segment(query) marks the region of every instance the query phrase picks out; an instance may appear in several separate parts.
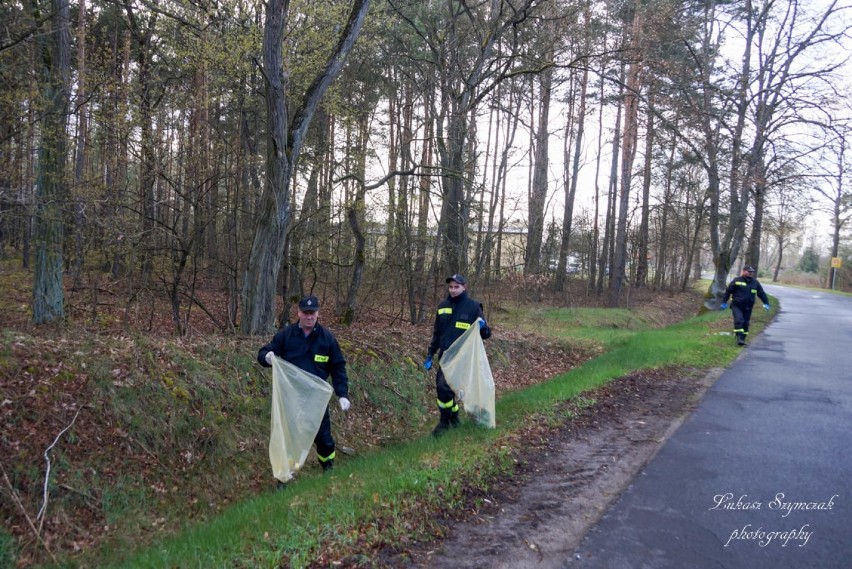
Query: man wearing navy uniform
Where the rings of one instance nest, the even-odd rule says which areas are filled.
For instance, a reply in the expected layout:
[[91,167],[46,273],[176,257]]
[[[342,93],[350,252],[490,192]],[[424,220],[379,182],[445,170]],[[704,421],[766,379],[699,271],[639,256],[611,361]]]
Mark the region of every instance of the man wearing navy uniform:
[[[486,322],[482,304],[468,296],[466,279],[463,275],[455,274],[445,279],[448,286],[448,296],[438,306],[434,324],[432,337],[424,365],[425,369],[430,370],[433,364],[433,358],[437,353],[438,357],[446,350],[479,318],[480,335],[483,340],[491,337],[491,331]],[[448,384],[440,367],[436,376],[437,403],[440,414],[439,422],[432,432],[433,436],[439,436],[452,426],[459,426],[459,407],[456,395]]]
[[[298,321],[282,328],[276,333],[271,342],[260,349],[257,358],[258,362],[265,367],[271,367],[275,355],[305,371],[317,376],[324,380],[331,376],[333,389],[338,397],[340,406],[343,411],[348,411],[350,404],[348,397],[348,381],[345,358],[334,335],[318,323],[320,303],[314,295],[303,297],[298,306]],[[335,454],[335,442],[332,436],[329,412],[327,407],[315,440],[317,455],[324,472],[333,469]]]
[[768,311],[770,307],[768,298],[761,285],[754,276],[755,270],[751,265],[745,265],[742,270],[741,276],[734,278],[727,287],[720,309],[725,310],[728,306],[728,299],[731,298],[731,307],[734,323],[734,332],[737,338],[737,343],[740,347],[745,345],[751,316],[756,296],[762,300],[764,309]]

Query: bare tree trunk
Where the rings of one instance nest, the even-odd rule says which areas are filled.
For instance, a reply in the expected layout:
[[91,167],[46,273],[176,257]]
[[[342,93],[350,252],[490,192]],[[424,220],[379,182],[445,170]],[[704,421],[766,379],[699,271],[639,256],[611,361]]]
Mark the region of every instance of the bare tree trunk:
[[661,288],[665,281],[665,261],[669,244],[669,214],[672,208],[674,165],[674,161],[677,144],[673,137],[666,166],[665,182],[661,209],[657,256],[655,266],[655,272],[653,280],[653,287],[657,289]]
[[[574,204],[578,182],[580,165],[580,158],[583,152],[589,71],[588,65],[584,65],[580,82],[580,88],[579,105],[575,117],[577,131],[576,138],[573,143],[573,157],[571,163],[570,181],[565,193],[565,200],[562,225],[562,231],[559,248],[559,261],[557,265],[557,272],[555,286],[557,291],[563,291],[567,264],[567,259],[570,249],[570,240],[572,225]],[[590,37],[587,33],[585,50],[588,54],[590,50]],[[587,6],[585,13],[587,25],[590,17]],[[566,161],[565,168],[567,168],[567,148],[565,157]]]
[[[411,283],[410,288],[413,298],[410,302],[416,307],[416,315],[412,313],[412,323],[420,322],[426,317],[427,301],[428,279],[421,276],[425,275],[426,265],[426,254],[429,241],[428,220],[431,203],[430,193],[432,182],[431,176],[421,176],[418,189],[419,193],[417,216],[417,239],[415,245],[414,269],[411,277],[417,279],[417,284]],[[420,160],[420,165],[431,165],[433,161],[433,149],[432,142],[434,121],[430,114],[430,106],[426,106],[424,119],[426,127],[426,134]]]
[[599,73],[598,91],[599,95],[598,118],[597,124],[598,128],[597,147],[595,162],[594,187],[595,187],[593,223],[590,256],[590,269],[588,290],[600,294],[602,287],[600,276],[603,270],[598,270],[600,261],[603,265],[603,258],[602,249],[599,250],[600,240],[600,201],[601,195],[600,182],[602,159],[604,144],[604,124],[603,120],[605,104],[604,96],[605,86],[605,73]]
[[641,60],[642,22],[641,2],[637,0],[634,6],[631,39],[631,49],[634,59],[628,67],[627,84],[624,93],[624,125],[622,151],[618,218],[615,236],[615,247],[609,291],[608,305],[613,308],[618,305],[619,296],[626,277],[627,247],[627,222],[632,171],[638,134],[638,114],[639,92],[641,87],[640,74],[642,66]]
[[86,34],[87,30],[86,11],[86,0],[79,0],[78,13],[77,46],[77,99],[76,103],[78,119],[77,139],[75,153],[74,185],[77,195],[74,201],[74,260],[71,270],[75,285],[79,285],[85,254],[84,250],[85,200],[81,195],[88,164],[88,122],[87,85]]
[[534,140],[533,171],[531,189],[528,199],[529,226],[525,259],[525,275],[535,275],[542,272],[542,249],[544,226],[544,213],[548,190],[549,152],[549,116],[552,87],[553,68],[548,68],[538,76],[540,108]]
[[[762,235],[764,213],[766,201],[766,194],[768,189],[765,177],[765,168],[761,165],[756,168],[755,175],[751,177],[752,183],[751,183],[754,207],[754,213],[751,226],[751,232],[749,237],[744,260],[753,266],[758,272],[760,261],[760,247]],[[762,164],[763,160],[758,157],[758,161]]]
[[[402,254],[402,269],[405,281],[405,290],[408,307],[408,320],[416,324],[418,315],[417,296],[419,283],[423,280],[421,275],[415,275],[414,269],[417,258],[417,248],[419,240],[413,220],[412,202],[418,203],[413,194],[414,181],[410,176],[403,175],[398,186],[394,231],[396,243]],[[397,111],[397,119],[400,161],[406,166],[413,163],[414,131],[414,90],[411,82],[405,82],[403,92],[403,98]]]
[[369,138],[369,131],[368,116],[363,113],[357,125],[356,138],[355,144],[350,146],[350,151],[355,157],[354,175],[360,181],[355,192],[355,197],[347,212],[347,218],[354,237],[353,269],[346,297],[342,320],[345,325],[350,325],[355,321],[357,306],[357,295],[361,285],[366,259],[365,251],[366,241],[362,227],[365,215],[365,205],[366,187],[363,182],[366,171],[367,142]]
[[694,217],[695,225],[691,237],[686,244],[686,259],[684,263],[685,270],[680,288],[681,292],[685,292],[689,286],[690,266],[692,265],[693,259],[697,258],[699,246],[698,243],[700,233],[703,227],[703,222],[706,200],[702,200],[696,204],[696,213]]
[[[37,122],[34,106],[30,105],[27,111],[27,127],[26,144],[21,146],[26,146],[25,158],[23,158],[26,173],[23,177],[21,201],[24,206],[24,223],[22,241],[22,268],[29,269],[31,264],[32,244],[35,221],[35,188],[37,176],[35,169],[36,158],[37,152],[32,152],[35,147],[35,132],[38,130],[36,126]],[[33,78],[32,83],[33,92],[37,92],[38,88]],[[38,52],[34,55],[38,58]]]
[[[156,96],[153,91],[155,78],[152,71],[152,38],[158,16],[158,12],[136,13],[137,7],[129,0],[124,0],[124,5],[130,31],[136,45],[135,54],[138,71],[139,121],[141,156],[139,167],[139,197],[142,234],[140,241],[144,246],[138,251],[141,255],[140,264],[141,274],[143,281],[149,277],[153,268],[152,251],[156,245],[154,231],[156,220],[154,188],[157,180],[157,163],[153,125]],[[148,19],[144,27],[139,23],[138,18],[146,15]]]
[[652,175],[653,150],[656,143],[656,135],[654,125],[655,110],[653,85],[649,88],[648,101],[647,124],[645,139],[645,151],[643,171],[641,218],[637,243],[637,263],[634,284],[635,288],[643,288],[647,285],[649,262],[649,227],[650,205],[650,191]]
[[[508,90],[508,101],[506,106],[511,112],[498,114],[497,132],[502,132],[500,116],[506,115],[505,132],[502,140],[499,164],[492,179],[491,194],[491,200],[489,209],[488,230],[484,246],[485,257],[483,263],[493,275],[500,275],[503,256],[502,239],[505,218],[504,213],[509,153],[512,149],[520,120],[520,109],[522,102],[522,98],[518,96],[512,82]],[[501,98],[499,90],[496,97]]]
[[[604,227],[604,237],[600,253],[597,288],[597,295],[603,294],[604,279],[608,277],[611,282],[611,270],[613,263],[613,256],[615,236],[615,215],[616,193],[618,185],[618,170],[621,136],[621,122],[622,110],[621,99],[620,97],[616,115],[616,121],[612,143],[612,159],[608,184],[606,213]],[[622,65],[622,78],[624,73]]]
[[784,251],[786,244],[784,233],[783,229],[778,232],[777,243],[778,241],[778,259],[773,271],[773,275],[772,282],[778,282],[778,278],[779,274],[782,264]]
[[327,219],[330,208],[330,191],[328,183],[332,168],[329,158],[333,151],[331,144],[334,122],[324,107],[319,107],[314,117],[314,135],[313,154],[310,158],[312,164],[300,210],[298,220],[294,223],[282,261],[281,297],[285,301],[278,319],[279,325],[289,321],[290,301],[294,302],[304,293],[305,285],[303,276],[320,258],[320,249],[326,249],[329,235]]
[[240,330],[243,335],[269,334],[273,331],[275,312],[274,307],[277,277],[287,242],[286,233],[290,220],[289,194],[292,171],[300,153],[307,129],[327,88],[338,75],[361,30],[371,0],[355,0],[337,46],[309,88],[290,122],[288,112],[285,75],[282,64],[282,44],[289,8],[289,0],[268,0],[263,43],[263,67],[266,83],[266,100],[269,129],[267,137],[267,177],[262,199],[260,215],[246,270],[243,289],[243,317]]
[[[399,204],[397,193],[397,180],[395,176],[387,180],[388,202],[388,214],[386,226],[385,262],[393,262],[394,256],[398,253],[400,245],[399,239],[400,235],[394,230],[397,228],[396,209]],[[390,172],[397,172],[400,149],[399,135],[401,130],[398,122],[399,116],[398,106],[399,102],[396,92],[392,92],[388,101],[388,134],[389,138],[388,145],[388,168]]]
[[67,140],[66,129],[70,96],[70,39],[69,4],[62,0],[54,0],[50,34],[39,38],[40,64],[39,68],[47,109],[43,116],[36,187],[36,211],[34,233],[34,250],[32,317],[35,324],[49,323],[64,318],[64,290],[62,280],[64,266],[63,255],[63,205],[67,196],[65,169]]
[[737,119],[729,141],[724,141],[726,145],[730,144],[731,159],[729,192],[730,210],[724,235],[720,235],[721,218],[719,209],[721,188],[718,155],[722,141],[717,128],[712,125],[713,110],[712,94],[716,89],[710,78],[713,68],[710,60],[717,47],[713,45],[711,37],[715,15],[715,3],[710,0],[705,14],[708,32],[704,39],[703,53],[707,58],[702,68],[703,113],[706,164],[708,172],[708,190],[711,194],[710,229],[710,241],[714,258],[715,272],[709,291],[708,307],[715,308],[719,304],[727,286],[727,276],[739,253],[744,234],[748,203],[748,194],[741,179],[742,141],[749,101],[748,89],[751,78],[751,54],[755,28],[752,18],[752,0],[746,0],[747,33],[745,38],[741,72],[735,97],[737,109]]
[[[486,192],[489,170],[493,171],[497,161],[495,156],[496,152],[496,143],[492,144],[492,140],[499,138],[499,111],[492,106],[489,111],[484,158],[481,169],[482,173],[481,180],[479,184],[478,209],[479,213],[477,221],[477,228],[473,259],[474,259],[475,273],[486,279],[490,279],[489,271],[483,271],[484,267],[483,262],[486,256],[484,249],[488,241],[487,236],[491,231],[491,226],[486,227],[486,214],[490,200],[485,197],[489,194]],[[493,212],[488,212],[488,219],[493,219]]]
[[438,232],[443,236],[441,262],[442,267],[446,273],[467,272],[467,257],[465,249],[467,216],[468,206],[464,198],[464,149],[468,127],[468,115],[467,104],[458,97],[450,97],[448,112],[448,124],[446,133],[445,144],[440,144],[442,136],[438,134],[441,162],[443,172],[442,181],[444,203],[442,209],[441,221]]

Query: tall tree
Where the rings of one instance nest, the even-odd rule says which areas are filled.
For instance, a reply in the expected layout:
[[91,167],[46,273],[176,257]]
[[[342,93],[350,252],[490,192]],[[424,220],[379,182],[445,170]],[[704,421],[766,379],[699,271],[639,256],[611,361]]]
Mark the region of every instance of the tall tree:
[[624,92],[624,124],[622,133],[621,164],[620,170],[617,220],[614,238],[614,252],[608,296],[608,304],[612,307],[617,306],[621,289],[624,283],[626,276],[629,197],[632,180],[632,171],[638,137],[640,92],[642,85],[641,75],[643,64],[644,9],[641,0],[637,0],[631,11],[631,29],[628,35],[629,47],[627,52],[631,58],[627,65],[627,74]]
[[[831,165],[834,169],[828,169],[824,178],[824,182],[818,183],[815,188],[818,193],[827,200],[827,205],[820,208],[828,212],[831,220],[831,258],[839,257],[841,237],[843,230],[852,220],[852,189],[849,182],[852,169],[849,152],[849,145],[852,138],[852,129],[847,124],[834,129],[834,136],[830,143],[824,150],[826,157],[826,163]],[[839,269],[832,266],[829,271],[828,286],[832,286],[836,281],[836,274]]]
[[800,234],[805,220],[811,205],[801,198],[805,192],[802,186],[807,183],[807,178],[802,176],[790,176],[776,186],[771,199],[766,208],[766,232],[775,242],[775,251],[766,262],[772,263],[773,282],[777,282],[785,260],[785,254],[788,248],[794,243],[796,236]]
[[[533,172],[528,199],[528,233],[525,254],[525,275],[535,275],[540,273],[542,269],[542,247],[543,241],[545,205],[547,198],[549,182],[548,176],[549,168],[549,118],[551,102],[553,75],[553,67],[548,67],[538,77],[537,81],[539,89],[538,97],[539,101],[539,107],[538,118],[534,138]],[[554,50],[550,49],[545,57],[552,60]]]
[[157,152],[154,127],[155,108],[160,100],[158,90],[159,82],[154,69],[156,35],[159,12],[155,10],[144,11],[140,9],[130,0],[123,0],[129,29],[135,45],[133,52],[136,58],[138,78],[137,86],[141,156],[139,167],[139,196],[141,224],[141,242],[148,246],[141,249],[141,270],[144,281],[150,274],[153,264],[151,253],[155,247],[154,243],[156,219],[155,204],[155,187],[157,179]]
[[847,33],[848,28],[830,29],[828,21],[837,9],[837,1],[832,1],[821,11],[810,13],[811,4],[793,0],[787,3],[765,0],[756,18],[757,26],[756,44],[758,56],[758,64],[751,88],[752,140],[746,156],[743,182],[751,192],[754,202],[754,212],[751,234],[745,260],[758,268],[760,259],[760,247],[763,213],[770,185],[769,164],[767,153],[771,152],[770,146],[779,144],[784,129],[795,123],[807,123],[804,105],[815,109],[824,104],[822,100],[807,101],[811,84],[830,81],[830,76],[845,61],[829,58],[816,65],[813,61],[818,50],[827,51],[844,48],[836,42]]
[[[564,207],[559,248],[559,255],[555,285],[556,290],[562,291],[564,286],[572,227],[572,221],[580,171],[580,160],[584,150],[590,63],[587,57],[581,61],[582,68],[578,79],[579,85],[579,100],[576,105],[576,110],[566,124],[566,131],[571,127],[573,120],[575,131],[574,138],[571,145],[567,144],[571,136],[566,132],[563,156],[565,174],[563,178],[564,196]],[[591,53],[591,42],[593,31],[590,2],[585,2],[583,6],[583,19],[584,27],[582,55],[587,55]],[[569,156],[569,147],[573,145],[573,157]]]
[[[63,207],[67,198],[67,182],[65,175],[67,144],[66,130],[70,100],[70,18],[69,3],[65,0],[53,0],[49,33],[41,34],[38,41],[39,49],[39,76],[43,91],[44,108],[42,112],[35,208],[32,317],[35,324],[40,324],[55,321],[64,317],[64,293],[62,278],[64,268],[63,245],[64,234]],[[33,20],[41,21],[41,14],[37,6]]]
[[72,267],[72,272],[75,283],[79,284],[84,260],[84,238],[85,202],[84,197],[80,195],[86,174],[89,156],[88,139],[88,109],[86,45],[87,27],[87,17],[86,0],[79,0],[76,37],[77,59],[77,79],[76,110],[78,118],[74,165],[74,185],[78,194],[73,204],[74,234],[74,261]]
[[439,100],[435,101],[438,108],[432,109],[435,125],[436,144],[442,173],[442,204],[438,238],[442,244],[441,261],[446,272],[464,271],[467,266],[467,229],[469,204],[465,189],[469,182],[465,179],[470,157],[466,155],[470,126],[479,104],[494,88],[511,75],[541,69],[535,61],[531,66],[520,62],[521,32],[542,0],[521,0],[515,3],[504,0],[475,4],[445,0],[434,4],[390,0],[392,7],[411,27],[424,44],[428,54],[421,54],[422,72],[438,77]]
[[642,174],[642,189],[640,209],[640,224],[637,235],[635,276],[633,285],[637,288],[643,288],[647,283],[649,263],[649,240],[650,194],[652,182],[652,166],[654,155],[654,148],[657,143],[654,117],[655,109],[654,101],[655,95],[653,81],[649,81],[647,101],[647,125],[645,135],[645,143],[644,160]]
[[323,67],[301,99],[293,102],[294,113],[290,119],[287,95],[287,75],[282,62],[282,45],[290,8],[290,0],[271,0],[267,3],[263,43],[263,65],[268,122],[266,174],[258,221],[243,284],[242,301],[243,314],[240,331],[245,335],[269,334],[274,328],[276,285],[280,266],[287,243],[287,232],[290,219],[290,206],[289,195],[291,180],[308,128],[319,104],[327,89],[340,72],[360,32],[370,5],[370,0],[354,0],[350,13],[336,44]]
[[[721,36],[717,26],[720,20],[715,0],[706,0],[704,4],[704,30],[700,49],[694,51],[699,72],[700,98],[696,113],[702,119],[703,147],[693,151],[703,162],[707,171],[710,200],[709,228],[715,271],[709,292],[708,307],[718,306],[726,287],[727,275],[740,253],[747,227],[750,198],[755,194],[762,208],[765,188],[765,153],[775,131],[773,125],[796,98],[785,96],[816,78],[824,78],[839,65],[830,58],[825,58],[816,68],[811,55],[816,47],[824,49],[837,42],[849,29],[829,30],[828,22],[840,9],[835,0],[809,14],[813,8],[798,1],[748,0],[733,10],[734,24],[743,29],[742,54],[734,85],[724,89],[724,81],[717,76]],[[727,213],[723,204],[722,160],[726,155],[728,160]],[[759,248],[760,214],[758,217],[753,246]],[[728,95],[725,99],[718,99],[719,94]],[[752,115],[753,125],[747,122]]]

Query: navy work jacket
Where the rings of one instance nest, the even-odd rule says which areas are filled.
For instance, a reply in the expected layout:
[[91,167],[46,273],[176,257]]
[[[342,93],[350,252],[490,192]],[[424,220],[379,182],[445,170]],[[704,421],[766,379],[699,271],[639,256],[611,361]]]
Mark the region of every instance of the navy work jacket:
[[257,358],[258,362],[265,367],[271,367],[265,360],[266,355],[270,350],[277,356],[318,377],[326,380],[331,374],[333,389],[339,398],[348,397],[348,380],[345,364],[345,358],[335,337],[330,331],[317,324],[311,332],[306,337],[298,323],[293,323],[281,329],[276,333],[271,342],[260,349]]
[[[482,304],[468,296],[467,290],[454,298],[449,295],[438,306],[434,324],[432,338],[428,350],[428,356],[434,356],[438,351],[443,352],[457,339],[479,318],[485,319]],[[490,327],[486,326],[480,329],[480,335],[483,340],[488,339],[491,335]]]

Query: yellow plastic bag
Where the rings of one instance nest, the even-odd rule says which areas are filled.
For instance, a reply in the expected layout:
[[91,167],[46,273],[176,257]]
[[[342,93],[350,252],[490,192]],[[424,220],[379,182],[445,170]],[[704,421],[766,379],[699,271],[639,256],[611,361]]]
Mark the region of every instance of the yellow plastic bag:
[[333,390],[326,381],[297,367],[275,356],[272,364],[273,374],[271,429],[269,448],[269,455],[274,477],[283,482],[290,480],[303,465],[318,431]]
[[456,394],[456,399],[462,403],[466,412],[479,424],[492,428],[496,427],[495,385],[483,342],[479,333],[480,328],[478,319],[441,355],[439,363],[447,382]]

